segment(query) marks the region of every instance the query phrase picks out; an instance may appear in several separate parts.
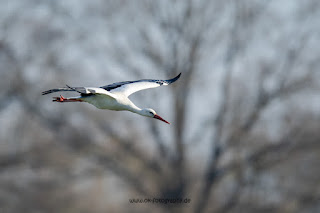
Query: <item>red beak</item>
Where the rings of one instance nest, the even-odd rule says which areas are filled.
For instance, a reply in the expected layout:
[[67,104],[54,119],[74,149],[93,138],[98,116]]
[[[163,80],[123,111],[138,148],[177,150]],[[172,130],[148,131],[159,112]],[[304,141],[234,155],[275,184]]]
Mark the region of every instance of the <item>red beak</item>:
[[158,115],[154,115],[153,119],[154,118],[155,118],[164,122],[168,124],[170,124],[170,123],[162,118]]

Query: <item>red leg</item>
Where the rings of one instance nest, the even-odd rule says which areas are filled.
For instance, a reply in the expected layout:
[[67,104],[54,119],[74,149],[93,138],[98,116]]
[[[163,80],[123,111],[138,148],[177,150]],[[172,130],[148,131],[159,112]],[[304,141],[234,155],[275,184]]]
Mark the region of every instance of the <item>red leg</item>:
[[53,97],[53,100],[51,101],[56,102],[63,102],[67,100],[68,99],[64,98],[61,94],[60,97]]
[[62,102],[68,99],[65,99],[61,94],[59,99],[61,103]]
[[56,102],[61,102],[59,103],[66,102],[82,102],[82,101],[81,99],[73,98],[64,98],[61,94],[60,97],[53,97],[53,100],[51,101]]

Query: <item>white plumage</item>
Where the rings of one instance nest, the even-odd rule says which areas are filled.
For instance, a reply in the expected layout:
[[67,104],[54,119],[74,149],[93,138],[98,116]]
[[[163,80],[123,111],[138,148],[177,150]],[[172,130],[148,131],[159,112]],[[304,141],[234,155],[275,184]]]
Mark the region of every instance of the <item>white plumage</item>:
[[132,94],[138,91],[170,84],[174,82],[180,78],[181,73],[174,78],[167,80],[162,80],[144,79],[135,81],[131,81],[119,82],[104,86],[100,87],[71,87],[66,84],[66,87],[48,90],[41,93],[44,95],[56,92],[65,91],[73,91],[77,92],[82,95],[78,97],[65,98],[61,95],[58,97],[53,97],[53,101],[62,103],[67,102],[86,102],[91,104],[95,106],[100,109],[118,110],[125,110],[129,111],[148,117],[152,117],[160,120],[169,124],[171,124],[159,116],[153,109],[147,108],[141,109],[134,104],[128,97]]

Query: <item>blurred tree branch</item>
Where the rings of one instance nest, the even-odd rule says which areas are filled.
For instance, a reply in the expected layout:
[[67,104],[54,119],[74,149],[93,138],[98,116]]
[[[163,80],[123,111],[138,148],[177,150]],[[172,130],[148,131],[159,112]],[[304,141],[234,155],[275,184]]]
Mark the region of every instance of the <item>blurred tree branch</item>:
[[[111,34],[110,39],[99,41],[99,36],[86,40],[86,22],[61,34],[66,35],[50,53],[46,52],[52,35],[43,32],[45,47],[33,49],[38,43],[37,37],[47,25],[60,23],[63,18],[52,22],[40,21],[33,23],[36,29],[23,31],[27,42],[32,41],[31,45],[23,44],[19,50],[20,41],[16,43],[9,39],[0,40],[0,59],[9,75],[2,75],[0,106],[1,113],[16,102],[22,116],[14,127],[16,152],[1,154],[0,159],[1,172],[16,175],[9,170],[17,170],[21,167],[39,172],[39,179],[27,181],[35,182],[26,188],[15,186],[14,181],[0,182],[6,187],[0,197],[5,197],[6,190],[26,193],[23,205],[29,205],[30,210],[39,197],[53,198],[51,203],[40,198],[42,207],[59,204],[52,189],[63,188],[62,193],[67,194],[66,189],[74,187],[74,179],[92,180],[103,174],[106,179],[109,171],[121,180],[133,192],[140,196],[166,198],[193,198],[188,207],[175,205],[157,205],[158,209],[174,212],[195,211],[236,212],[241,205],[254,209],[260,205],[252,201],[248,203],[248,197],[258,194],[253,188],[257,186],[263,173],[278,173],[272,170],[278,165],[297,161],[296,154],[303,153],[309,171],[309,158],[316,159],[319,147],[317,130],[320,118],[297,115],[290,105],[293,98],[312,86],[317,88],[319,83],[317,76],[319,66],[316,47],[310,48],[316,35],[301,21],[305,16],[300,14],[304,11],[310,19],[312,3],[295,3],[303,6],[292,13],[299,15],[290,22],[272,9],[278,5],[271,1],[228,2],[187,0],[183,1],[151,1],[111,3],[102,3],[107,8],[97,8],[97,12],[107,13],[108,21],[102,23],[113,29],[101,32]],[[165,132],[158,123],[148,120],[147,139],[151,135],[156,148],[156,154],[152,155],[148,148],[138,143],[143,139],[142,130],[129,123],[121,126],[129,136],[120,135],[114,125],[99,118],[99,114],[81,107],[81,114],[68,107],[49,113],[40,98],[36,86],[59,80],[58,70],[63,70],[88,64],[89,69],[102,61],[95,59],[86,60],[91,55],[63,54],[60,48],[70,42],[81,49],[66,45],[66,51],[79,53],[88,49],[100,50],[118,68],[126,70],[124,74],[144,78],[144,73],[150,70],[159,70],[167,77],[183,72],[179,82],[168,87],[172,92],[170,106],[174,120],[171,131]],[[210,66],[223,70],[220,85],[220,99],[212,104],[219,104],[211,119],[199,121],[200,126],[188,125],[188,113],[199,113],[191,102],[193,93],[213,88],[211,83],[209,88],[194,87],[197,77],[207,85],[213,80],[207,78],[205,72],[214,70]],[[268,137],[264,119],[275,100],[287,108],[284,114],[295,121],[275,121],[282,128],[276,130],[276,140]],[[313,188],[297,195],[285,194],[285,186],[281,192],[283,197],[294,200],[296,209],[303,209],[303,205],[314,204],[319,197]],[[188,164],[193,158],[187,155],[197,145],[205,143],[210,134],[209,158]],[[68,11],[68,6],[62,6],[57,2],[53,11],[72,17],[64,27],[82,19],[73,12],[83,14],[76,9]],[[38,69],[46,69],[43,76],[57,76],[44,83],[39,78],[31,79],[42,72],[26,73]],[[259,48],[271,45],[270,49],[262,53],[267,55],[259,56]],[[80,159],[86,162],[79,173],[76,161]],[[290,27],[270,26],[284,21],[280,24],[292,23]],[[207,97],[199,97],[199,104],[207,104]],[[138,204],[133,210],[149,208]],[[317,180],[318,171],[312,171],[312,177]],[[19,143],[20,138],[35,142]],[[196,129],[193,135],[187,134],[192,127]],[[27,26],[33,28],[32,19],[28,20]],[[74,70],[69,74],[78,76],[80,72]],[[75,124],[78,120],[86,121],[84,125]],[[208,106],[209,114],[216,107]],[[201,162],[208,161],[203,170]],[[13,28],[11,35],[20,32]],[[9,21],[4,29],[11,29]],[[279,207],[280,211],[289,211],[284,207]],[[69,56],[72,62],[65,62]],[[299,31],[293,28],[299,25]]]

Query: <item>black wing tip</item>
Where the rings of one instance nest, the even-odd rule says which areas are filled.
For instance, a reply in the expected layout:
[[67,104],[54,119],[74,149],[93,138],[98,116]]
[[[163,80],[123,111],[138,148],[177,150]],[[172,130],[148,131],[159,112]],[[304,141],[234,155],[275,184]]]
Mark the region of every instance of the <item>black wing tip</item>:
[[170,79],[166,81],[170,84],[173,83],[179,79],[181,75],[181,74],[180,72],[177,76],[171,79]]
[[52,93],[52,90],[46,90],[48,91],[44,91],[40,94],[45,95]]
[[43,90],[42,95],[46,95],[52,93],[58,92],[62,90],[60,89],[51,89],[49,90],[44,91]]
[[181,74],[181,71],[175,78],[178,80],[180,78]]

